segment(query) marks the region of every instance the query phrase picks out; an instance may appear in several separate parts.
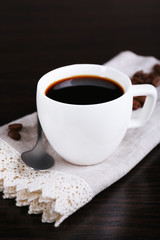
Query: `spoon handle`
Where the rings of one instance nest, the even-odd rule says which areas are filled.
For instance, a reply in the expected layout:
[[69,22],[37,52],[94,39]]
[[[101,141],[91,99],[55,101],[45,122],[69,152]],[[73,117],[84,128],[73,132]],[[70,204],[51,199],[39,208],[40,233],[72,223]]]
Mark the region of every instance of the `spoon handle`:
[[38,134],[37,139],[40,140],[42,139],[42,130],[40,122],[37,116],[37,130]]

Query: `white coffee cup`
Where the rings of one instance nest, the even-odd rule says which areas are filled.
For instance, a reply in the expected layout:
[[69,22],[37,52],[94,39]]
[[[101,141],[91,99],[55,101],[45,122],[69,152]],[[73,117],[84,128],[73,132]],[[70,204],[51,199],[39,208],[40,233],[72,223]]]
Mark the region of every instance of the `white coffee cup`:
[[[142,126],[150,117],[155,106],[157,95],[156,89],[151,85],[146,84],[138,85],[132,85],[128,76],[112,68],[100,65],[90,64],[77,64],[63,67],[54,70],[44,75],[39,81],[37,87],[37,110],[40,122],[47,138],[51,145],[57,152],[60,155],[66,160],[71,163],[81,165],[90,165],[99,163],[107,159],[116,149],[122,140],[128,128]],[[44,94],[49,85],[59,80],[80,75],[94,75],[111,79],[121,85],[124,90],[124,94],[114,100],[108,102],[88,105],[78,105],[59,102],[51,99]],[[134,120],[131,116],[132,112],[133,96],[147,96],[145,103],[138,117]]]

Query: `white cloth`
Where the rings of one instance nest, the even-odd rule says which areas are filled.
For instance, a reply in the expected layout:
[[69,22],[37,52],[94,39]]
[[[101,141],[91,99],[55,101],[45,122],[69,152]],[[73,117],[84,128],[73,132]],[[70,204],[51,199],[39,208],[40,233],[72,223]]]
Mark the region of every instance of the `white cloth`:
[[[22,137],[20,141],[14,141],[7,136],[7,130],[8,124],[0,127],[0,189],[4,194],[4,198],[16,198],[16,206],[24,206],[28,205],[30,214],[42,213],[42,222],[54,222],[57,227],[63,220],[91,200],[97,194],[118,180],[126,174],[150,152],[160,141],[160,88],[157,88],[158,94],[158,100],[154,111],[149,121],[142,127],[134,129],[129,129],[120,145],[113,155],[101,163],[93,166],[79,166],[70,164],[60,157],[52,148],[44,137],[44,144],[46,149],[55,159],[55,164],[54,168],[46,172],[37,172],[26,167],[22,162],[19,155],[26,150],[32,149],[36,141],[36,125],[37,115],[35,112],[13,122],[21,122],[24,126],[21,132]],[[130,76],[140,69],[146,72],[150,72],[154,64],[160,63],[160,61],[152,57],[148,57],[138,56],[130,51],[126,51],[121,53],[105,64],[120,70]]]

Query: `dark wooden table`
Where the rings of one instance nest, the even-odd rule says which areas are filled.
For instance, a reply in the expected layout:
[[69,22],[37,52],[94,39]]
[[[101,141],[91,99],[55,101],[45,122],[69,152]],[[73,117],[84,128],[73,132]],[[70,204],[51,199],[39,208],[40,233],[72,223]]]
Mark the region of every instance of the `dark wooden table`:
[[[12,0],[2,0],[0,6],[0,125],[36,111],[35,99],[36,85],[39,78],[47,72],[57,67],[74,63],[95,63],[102,64],[123,50],[130,50],[142,55],[152,55],[160,59],[160,0],[136,0],[132,1],[124,0],[67,0]],[[127,175],[97,196],[88,204],[64,221],[59,228],[54,228],[53,224],[47,224],[41,223],[41,215],[27,215],[27,207],[19,208],[15,206],[14,200],[3,200],[1,192],[0,197],[0,239],[22,239],[39,240],[46,239],[67,240],[72,239],[79,240],[84,239],[99,240],[103,239],[107,240],[150,239],[159,239],[160,235],[160,144],[150,153]]]

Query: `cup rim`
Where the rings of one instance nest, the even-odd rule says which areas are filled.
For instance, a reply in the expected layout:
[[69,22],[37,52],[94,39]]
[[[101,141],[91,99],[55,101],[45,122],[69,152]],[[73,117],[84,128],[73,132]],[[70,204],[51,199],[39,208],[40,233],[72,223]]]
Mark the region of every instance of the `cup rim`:
[[[105,104],[109,104],[109,103],[118,101],[120,99],[125,97],[129,90],[132,84],[130,78],[124,73],[116,69],[109,66],[97,64],[87,64],[81,63],[83,64],[73,64],[60,67],[54,69],[48,72],[42,76],[39,80],[37,84],[37,92],[39,91],[44,97],[47,100],[51,102],[57,102],[55,103],[71,106],[83,107],[88,106],[95,106]],[[86,104],[76,104],[61,102],[56,100],[50,99],[50,98],[46,96],[45,92],[48,86],[54,82],[55,81],[62,79],[68,78],[68,77],[68,76],[61,78],[56,79],[58,80],[52,80],[48,85],[47,83],[45,87],[42,87],[42,81],[43,83],[45,82],[44,79],[48,79],[52,77],[53,75],[54,74],[60,71],[67,70],[65,69],[71,68],[75,68],[73,67],[78,67],[82,68],[89,67],[94,67],[101,69],[102,72],[105,72],[106,70],[111,71],[124,77],[125,80],[126,78],[127,85],[128,85],[126,90],[125,90],[123,85],[116,80],[111,78],[110,79],[118,83],[123,88],[124,92],[121,96],[113,100],[105,102],[100,103]],[[107,78],[107,76],[102,76],[99,74],[94,74],[90,73],[86,74],[81,73],[83,74],[71,74],[69,77],[72,77],[83,75],[95,76]]]

